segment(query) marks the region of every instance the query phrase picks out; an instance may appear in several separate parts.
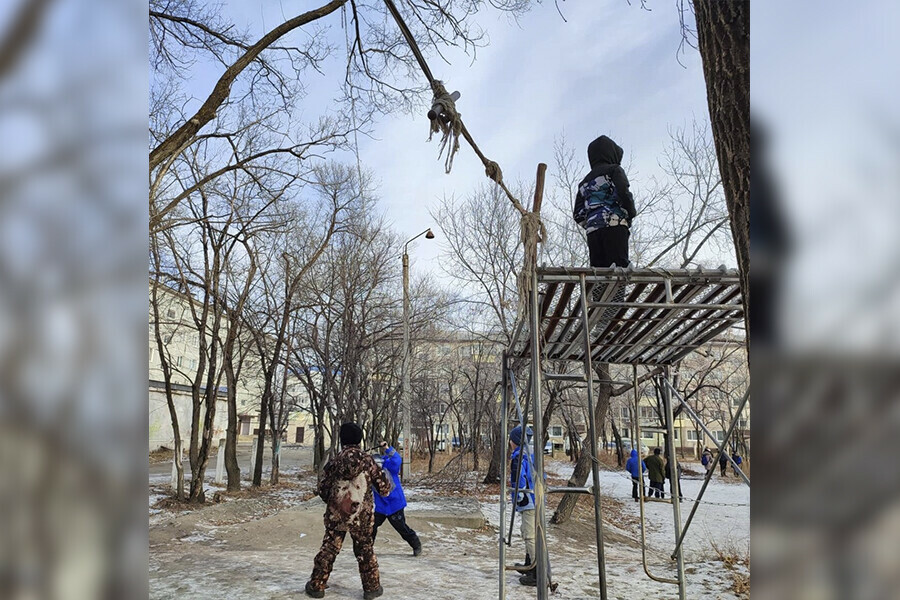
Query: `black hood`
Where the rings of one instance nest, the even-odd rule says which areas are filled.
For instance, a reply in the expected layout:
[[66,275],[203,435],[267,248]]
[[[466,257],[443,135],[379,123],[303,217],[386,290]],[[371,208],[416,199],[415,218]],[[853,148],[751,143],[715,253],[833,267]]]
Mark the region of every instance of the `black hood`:
[[592,169],[600,165],[607,164],[621,165],[622,158],[624,153],[622,148],[617,145],[612,139],[604,135],[602,135],[590,143],[588,147],[588,156],[590,165]]

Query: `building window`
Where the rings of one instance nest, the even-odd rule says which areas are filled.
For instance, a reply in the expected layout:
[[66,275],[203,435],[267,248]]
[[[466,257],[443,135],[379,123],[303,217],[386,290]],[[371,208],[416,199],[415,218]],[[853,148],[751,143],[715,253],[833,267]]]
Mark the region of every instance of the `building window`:
[[182,356],[178,356],[176,360],[176,365],[177,367],[181,367],[182,365],[183,358]]
[[698,438],[697,431],[693,430],[688,430],[687,433],[687,440],[690,441],[698,441]]
[[154,349],[152,347],[150,348],[149,349],[149,361],[152,362],[153,362],[154,353]]
[[553,437],[562,437],[563,433],[562,428],[561,426],[552,426],[550,429],[550,435]]
[[640,406],[640,417],[643,419],[652,419],[656,417],[655,411],[653,407],[645,406]]
[[655,437],[653,432],[645,432],[647,431],[643,432],[642,433],[641,437],[644,439],[654,439],[654,437]]
[[716,440],[720,442],[725,440],[724,439],[724,431],[720,430],[719,430],[715,432]]
[[679,440],[679,430],[675,429],[677,430],[674,430],[674,438],[676,441]]
[[748,420],[746,419],[739,419],[739,425],[738,423],[739,428],[743,429],[747,429],[748,427]]
[[176,312],[174,308],[170,308],[167,310],[167,314],[168,318],[175,318],[176,314]]
[[624,428],[622,432],[622,436],[620,437],[629,438],[630,438],[630,431],[628,428]]
[[626,420],[630,419],[630,411],[629,407],[622,407],[621,410],[621,417]]
[[172,336],[171,335],[167,335],[163,337],[164,344],[169,344],[172,338]]
[[196,369],[197,362],[196,359],[189,359],[188,362],[188,368],[192,370]]

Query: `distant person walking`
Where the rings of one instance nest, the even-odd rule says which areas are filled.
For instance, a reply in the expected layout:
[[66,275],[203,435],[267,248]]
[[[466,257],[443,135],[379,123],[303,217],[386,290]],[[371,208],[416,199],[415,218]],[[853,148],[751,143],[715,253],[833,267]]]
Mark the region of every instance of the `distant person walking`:
[[382,442],[379,447],[383,457],[383,470],[387,471],[393,484],[390,492],[386,495],[381,495],[374,487],[374,527],[372,535],[373,544],[377,535],[378,528],[387,520],[391,525],[410,546],[413,551],[413,556],[419,556],[422,550],[421,543],[415,531],[406,523],[404,511],[407,503],[402,487],[399,475],[402,464],[402,456],[386,442]]
[[[639,501],[640,496],[638,492],[640,484],[640,474],[647,471],[647,467],[645,462],[639,458],[637,449],[632,449],[630,456],[626,463],[626,469],[630,474],[633,482],[632,489],[632,496],[635,501]],[[644,496],[649,495],[645,493]]]
[[705,448],[702,454],[701,458],[701,462],[707,472],[714,470],[715,462],[713,456],[709,448]]
[[[669,458],[668,453],[665,454],[666,459],[665,468],[665,478],[669,480],[670,489],[670,493],[674,498],[674,487],[672,484],[671,461]],[[683,500],[683,489],[681,483],[681,476],[683,472],[683,468],[680,462],[677,465],[677,485],[679,493],[679,500]]]
[[738,477],[738,469],[742,463],[742,458],[735,450],[732,454],[731,458],[733,462],[733,469],[735,477]]
[[728,461],[727,452],[723,449],[718,460],[722,477],[727,477],[727,469]]
[[655,448],[652,455],[648,456],[645,460],[650,481],[650,486],[653,491],[653,496],[657,498],[664,498],[665,467],[660,448]]

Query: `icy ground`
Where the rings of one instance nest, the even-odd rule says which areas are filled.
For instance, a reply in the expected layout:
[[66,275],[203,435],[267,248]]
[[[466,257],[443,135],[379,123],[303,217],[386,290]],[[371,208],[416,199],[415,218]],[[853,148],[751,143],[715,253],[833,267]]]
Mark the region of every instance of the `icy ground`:
[[[300,480],[299,487],[235,499],[190,511],[150,510],[150,598],[232,599],[255,598],[306,598],[303,589],[322,538],[322,505],[318,499],[307,500],[306,481]],[[421,484],[410,489],[409,521],[423,540],[424,552],[418,559],[387,523],[379,532],[376,547],[386,599],[432,600],[451,599],[495,600],[498,596],[498,535],[499,507],[496,495],[483,494],[479,500],[487,525],[479,529],[454,527],[424,519],[442,502],[442,494]],[[715,476],[687,536],[687,579],[689,599],[734,599],[732,572],[718,559],[713,544],[743,556],[749,549],[749,487],[730,481],[724,482]],[[641,562],[638,504],[630,500],[631,481],[617,472],[602,471],[601,486],[608,499],[604,503],[609,598],[624,600],[677,598],[676,586],[651,581],[644,573]],[[571,522],[547,527],[554,579],[560,586],[553,599],[598,598],[597,565],[589,497],[582,499]],[[648,563],[654,575],[671,576],[675,570],[667,556],[675,545],[670,504],[646,504]],[[336,562],[325,598],[358,600],[363,596],[349,539]],[[519,586],[515,572],[506,574],[508,599],[535,598],[535,589]],[[565,479],[571,472],[571,463],[548,461],[548,473]],[[516,528],[507,563],[522,559],[523,547]],[[703,481],[684,477],[685,496],[694,499]],[[694,503],[686,501],[683,508],[683,520]]]

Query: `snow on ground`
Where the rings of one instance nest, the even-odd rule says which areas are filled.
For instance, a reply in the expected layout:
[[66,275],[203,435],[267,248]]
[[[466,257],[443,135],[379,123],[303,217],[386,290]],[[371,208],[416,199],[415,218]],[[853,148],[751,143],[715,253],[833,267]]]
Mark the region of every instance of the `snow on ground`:
[[[166,511],[150,520],[150,597],[155,599],[184,598],[207,600],[255,598],[300,598],[323,534],[321,500],[302,500],[302,491],[276,489],[270,497],[229,499],[223,503],[181,513]],[[414,559],[408,546],[387,524],[379,532],[376,547],[386,599],[427,600],[494,600],[498,595],[499,497],[482,497],[481,510],[489,526],[475,530],[419,520],[414,524],[423,542],[424,554]],[[689,598],[734,600],[730,572],[712,555],[711,539],[721,546],[747,544],[749,528],[749,489],[742,484],[721,482],[715,477],[704,499],[720,504],[702,505],[688,536],[687,585]],[[615,472],[603,471],[600,482],[604,493],[615,500],[608,515],[606,554],[609,598],[619,600],[677,598],[676,586],[651,581],[643,572],[637,525],[638,505],[630,500],[631,480]],[[560,586],[553,598],[568,600],[599,597],[593,526],[584,520],[547,528],[553,576]],[[647,504],[649,567],[654,574],[670,576],[675,572],[667,556],[674,544],[670,504]],[[357,600],[363,596],[349,539],[336,562],[326,598]],[[445,506],[449,499],[423,483],[409,489],[410,511],[425,514]],[[535,589],[519,586],[517,573],[506,572],[507,599],[518,600],[535,597]],[[517,527],[507,555],[507,564],[521,560],[524,550]],[[547,470],[565,478],[571,473],[571,463],[548,461]],[[694,498],[703,481],[683,478],[686,496]],[[693,503],[685,502],[685,518]]]
[[[722,549],[728,549],[740,554],[749,553],[750,531],[750,488],[742,482],[738,483],[729,469],[728,482],[722,480],[718,474],[714,475],[695,514],[684,543],[686,561],[715,557],[715,551],[711,545],[713,541]],[[649,502],[644,504],[648,545],[665,553],[674,549],[675,537],[672,504]],[[604,495],[623,500],[623,514],[639,519],[641,505],[631,499],[631,476],[623,471],[600,471],[600,489]],[[689,477],[685,475],[681,480],[682,490],[685,500],[681,505],[681,522],[683,526],[692,510],[703,483],[702,477]],[[554,473],[565,480],[570,477],[574,467],[572,463],[549,461],[545,467],[548,473]],[[703,468],[698,464],[684,463],[685,468],[701,472]],[[667,498],[670,485],[667,480],[665,487]],[[592,476],[588,475],[587,485],[592,484]]]

